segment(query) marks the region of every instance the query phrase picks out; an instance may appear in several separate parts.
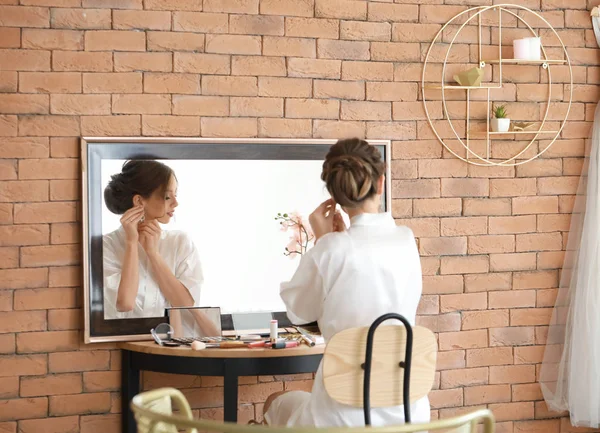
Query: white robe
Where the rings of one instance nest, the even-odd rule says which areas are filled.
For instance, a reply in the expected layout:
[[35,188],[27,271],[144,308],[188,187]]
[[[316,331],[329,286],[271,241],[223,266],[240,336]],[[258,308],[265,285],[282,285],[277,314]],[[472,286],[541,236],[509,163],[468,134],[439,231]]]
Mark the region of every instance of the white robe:
[[[375,319],[384,314],[392,312],[402,314],[413,326],[422,290],[422,281],[420,259],[412,231],[404,226],[397,226],[389,213],[361,214],[352,219],[350,228],[345,233],[333,233],[323,236],[312,249],[303,256],[292,280],[281,284],[281,296],[287,307],[287,313],[292,322],[299,324],[317,320],[326,342],[335,334],[348,328],[370,326]],[[322,364],[318,370],[311,393],[300,391],[293,391],[276,398],[264,417],[270,425],[331,427],[336,426],[364,426],[363,410],[338,403],[329,397],[323,385]],[[403,424],[404,420],[403,406],[371,409],[371,421],[374,426]],[[428,422],[430,418],[430,408],[428,398],[424,397],[411,406],[411,422]]]
[[[139,264],[139,286],[133,310],[128,312],[119,312],[116,307],[119,283],[121,278],[122,264],[126,246],[126,235],[124,229],[121,227],[115,231],[103,236],[104,307],[104,316],[106,320],[113,319],[153,317],[164,317],[165,309],[170,306],[152,275],[149,260],[142,246],[138,244]],[[194,300],[194,306],[198,306],[203,276],[198,252],[193,242],[185,232],[173,230],[171,231],[162,231],[158,247],[160,255],[174,275],[189,291]],[[190,330],[186,330],[185,334],[189,334]]]

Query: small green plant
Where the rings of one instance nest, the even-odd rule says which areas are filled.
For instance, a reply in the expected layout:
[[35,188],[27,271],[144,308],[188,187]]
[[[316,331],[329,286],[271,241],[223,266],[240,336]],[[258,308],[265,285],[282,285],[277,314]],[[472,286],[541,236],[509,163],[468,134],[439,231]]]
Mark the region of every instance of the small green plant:
[[492,108],[494,116],[494,117],[498,119],[505,118],[507,117],[507,112],[506,107],[505,105],[501,105],[499,106],[493,106]]

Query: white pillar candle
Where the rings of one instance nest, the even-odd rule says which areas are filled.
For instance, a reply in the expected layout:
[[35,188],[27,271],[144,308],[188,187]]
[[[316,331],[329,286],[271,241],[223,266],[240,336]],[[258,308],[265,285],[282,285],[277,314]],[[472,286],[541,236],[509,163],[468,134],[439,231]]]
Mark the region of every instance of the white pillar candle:
[[513,55],[515,59],[520,59],[524,60],[529,59],[530,53],[530,42],[526,39],[517,39],[513,41],[513,47],[514,53]]
[[529,43],[529,59],[532,60],[540,60],[541,58],[541,39],[538,37],[530,37],[532,38],[527,38],[527,39]]

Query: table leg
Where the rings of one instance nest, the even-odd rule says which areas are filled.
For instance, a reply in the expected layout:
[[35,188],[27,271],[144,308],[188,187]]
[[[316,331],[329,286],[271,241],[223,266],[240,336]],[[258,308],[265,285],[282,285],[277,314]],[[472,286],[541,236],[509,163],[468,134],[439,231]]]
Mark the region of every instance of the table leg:
[[122,430],[121,428],[122,433],[136,433],[136,424],[134,416],[129,405],[134,396],[140,392],[140,370],[133,367],[131,360],[131,352],[127,350],[122,350]]
[[238,398],[238,373],[235,369],[234,365],[226,359],[225,363],[224,374],[224,422],[237,422]]

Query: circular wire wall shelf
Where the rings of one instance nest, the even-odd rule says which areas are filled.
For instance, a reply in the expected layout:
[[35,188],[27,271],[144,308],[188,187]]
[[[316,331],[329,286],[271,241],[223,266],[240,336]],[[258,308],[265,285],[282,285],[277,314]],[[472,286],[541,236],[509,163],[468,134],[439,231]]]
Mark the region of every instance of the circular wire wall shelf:
[[[473,7],[458,14],[448,21],[438,32],[430,45],[425,58],[422,77],[422,98],[428,122],[437,138],[450,154],[468,163],[481,166],[516,166],[532,161],[548,150],[561,134],[571,110],[573,86],[573,75],[571,63],[565,45],[557,32],[544,17],[532,10],[523,6],[510,4]],[[536,130],[514,130],[507,132],[490,132],[490,115],[491,91],[504,89],[505,83],[503,79],[503,65],[519,65],[540,66],[547,74],[547,83],[548,95],[543,116],[539,119],[533,119],[537,125]],[[502,45],[503,15],[516,23],[513,29],[528,30],[533,37],[541,37],[522,15],[530,16],[544,25],[548,32],[555,36],[558,42],[557,46],[552,48],[562,48],[563,58],[550,58],[547,48],[541,43],[541,60],[525,60],[502,57]],[[461,32],[466,28],[473,28],[477,25],[477,62],[467,61],[462,64],[475,64],[484,71],[490,65],[497,65],[498,79],[475,86],[461,85],[446,82],[450,54]],[[568,92],[568,101],[564,115],[558,126],[551,129],[546,128],[552,104],[552,81],[551,70],[553,65],[567,66],[568,74],[568,90],[564,89],[562,103],[567,102],[565,92]],[[459,149],[464,150],[464,156],[450,145],[450,139],[444,137],[438,130],[428,107],[427,90],[441,90],[442,119],[446,119],[451,131],[452,140],[460,144]],[[530,142],[510,157],[493,158],[492,143],[496,140],[511,136],[515,141],[518,137],[534,135]],[[465,101],[466,116],[463,123],[465,134],[460,135],[451,117],[448,106],[448,98],[446,92],[465,92]],[[483,131],[471,130],[471,125],[479,123],[471,121],[471,101],[472,93],[477,91],[486,91],[486,117]],[[482,31],[484,27],[494,28],[492,20],[497,20],[497,58],[484,59],[482,55]],[[431,60],[436,46],[448,45],[442,65],[440,83],[427,82],[428,67],[435,63]],[[483,137],[485,144],[484,154],[478,153],[471,145],[473,138]],[[533,145],[540,139],[549,140],[542,149]],[[452,26],[458,28],[451,39],[447,35]],[[490,29],[490,48],[496,49]],[[490,24],[483,23],[487,16]],[[451,42],[442,41],[447,37]],[[469,43],[469,56],[472,47]],[[518,27],[520,22],[524,27]]]

